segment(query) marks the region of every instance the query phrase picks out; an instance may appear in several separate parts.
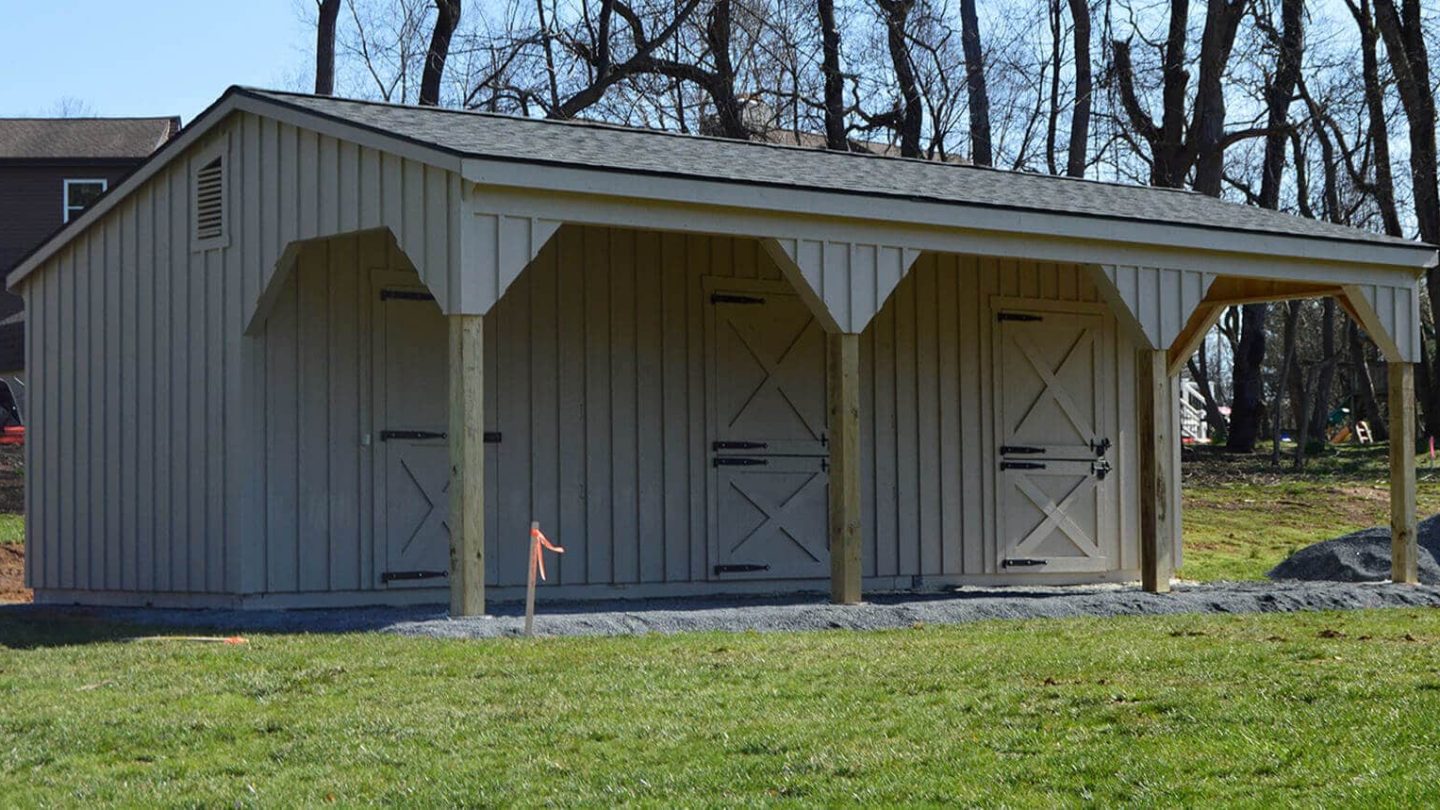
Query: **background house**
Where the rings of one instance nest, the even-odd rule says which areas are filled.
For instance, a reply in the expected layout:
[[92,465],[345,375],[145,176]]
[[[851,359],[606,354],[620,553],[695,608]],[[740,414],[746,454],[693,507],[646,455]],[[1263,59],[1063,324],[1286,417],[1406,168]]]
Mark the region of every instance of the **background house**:
[[[179,131],[179,117],[142,118],[0,118],[0,269],[7,277],[11,268],[37,245],[89,205]],[[8,377],[24,372],[24,346],[22,298],[7,290],[0,293],[0,373]]]

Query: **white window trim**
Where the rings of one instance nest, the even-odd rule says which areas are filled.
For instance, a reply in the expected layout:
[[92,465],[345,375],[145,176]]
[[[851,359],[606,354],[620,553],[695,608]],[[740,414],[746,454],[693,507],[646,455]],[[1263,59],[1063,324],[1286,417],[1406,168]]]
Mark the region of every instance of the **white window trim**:
[[68,178],[63,180],[62,195],[62,223],[70,223],[73,209],[77,215],[84,212],[85,208],[74,207],[69,204],[69,189],[72,184],[100,184],[102,194],[108,191],[108,180],[104,178]]

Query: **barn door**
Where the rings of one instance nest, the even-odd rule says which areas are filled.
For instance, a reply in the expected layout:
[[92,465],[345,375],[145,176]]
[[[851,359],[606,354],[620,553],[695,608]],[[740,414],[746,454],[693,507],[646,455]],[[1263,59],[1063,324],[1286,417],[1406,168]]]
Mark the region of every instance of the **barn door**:
[[712,579],[819,577],[828,574],[828,443],[826,434],[825,339],[823,329],[790,286],[782,282],[713,280],[706,284],[709,403],[707,434],[711,504],[709,555]]
[[373,377],[376,388],[376,431],[372,438],[376,456],[375,523],[383,557],[377,567],[380,584],[389,587],[445,586],[449,563],[448,489],[449,485],[448,416],[448,330],[446,320],[432,297],[411,274],[377,274],[373,305],[376,336]]
[[1105,320],[1099,312],[1060,311],[1017,304],[996,307],[993,329],[998,471],[998,566],[1002,572],[1075,572],[1104,571],[1114,567],[1103,550],[1113,530],[1109,491],[1113,484],[1109,427],[1113,422],[1106,393],[1115,376],[1110,353],[1106,351]]

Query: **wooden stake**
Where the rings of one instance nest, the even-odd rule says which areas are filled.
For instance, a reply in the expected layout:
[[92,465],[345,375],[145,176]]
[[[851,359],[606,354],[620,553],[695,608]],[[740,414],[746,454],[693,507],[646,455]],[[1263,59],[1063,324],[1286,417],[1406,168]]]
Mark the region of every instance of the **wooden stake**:
[[1141,350],[1137,358],[1137,427],[1140,462],[1140,510],[1139,533],[1142,586],[1145,591],[1156,593],[1168,592],[1173,571],[1174,517],[1171,513],[1171,487],[1178,484],[1178,470],[1172,470],[1173,456],[1170,409],[1174,407],[1165,351]]
[[481,616],[485,611],[484,576],[483,347],[483,317],[476,315],[451,315],[450,320],[449,360],[449,437],[451,480],[449,492],[450,556],[450,616]]
[[830,455],[829,460],[829,525],[831,568],[831,600],[837,604],[853,604],[861,602],[861,545],[862,541],[860,459],[859,390],[859,334],[832,333],[828,335],[828,392]]
[[1390,422],[1389,443],[1392,548],[1392,582],[1408,584],[1418,584],[1418,557],[1416,499],[1416,476],[1414,446],[1416,427],[1414,384],[1414,364],[1392,361],[1388,365],[1389,389],[1388,405]]
[[539,557],[542,552],[538,534],[539,522],[532,522],[530,531],[529,544],[530,549],[528,570],[524,630],[526,636],[533,636],[533,626]]

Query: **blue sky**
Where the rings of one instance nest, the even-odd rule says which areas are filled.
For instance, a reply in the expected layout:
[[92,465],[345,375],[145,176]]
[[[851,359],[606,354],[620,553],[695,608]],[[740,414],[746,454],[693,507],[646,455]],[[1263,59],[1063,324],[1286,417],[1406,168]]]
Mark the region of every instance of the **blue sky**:
[[273,87],[304,87],[314,25],[300,15],[314,16],[312,0],[0,0],[0,116],[54,115],[65,98],[94,115],[181,115],[187,123],[233,83]]

